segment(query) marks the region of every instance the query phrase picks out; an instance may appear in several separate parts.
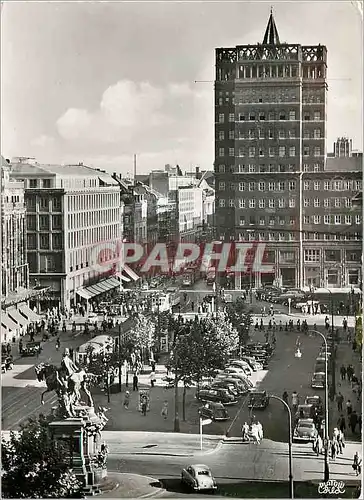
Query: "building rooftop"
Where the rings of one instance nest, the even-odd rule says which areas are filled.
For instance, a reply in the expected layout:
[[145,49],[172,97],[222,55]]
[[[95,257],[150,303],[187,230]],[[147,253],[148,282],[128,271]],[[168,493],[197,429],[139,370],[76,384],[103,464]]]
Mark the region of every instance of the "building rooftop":
[[68,178],[81,177],[96,178],[100,179],[103,183],[111,185],[116,185],[118,184],[110,175],[103,171],[97,170],[82,164],[70,165],[28,163],[23,162],[19,163],[11,163],[11,173],[17,176],[22,174],[26,176],[50,176]]

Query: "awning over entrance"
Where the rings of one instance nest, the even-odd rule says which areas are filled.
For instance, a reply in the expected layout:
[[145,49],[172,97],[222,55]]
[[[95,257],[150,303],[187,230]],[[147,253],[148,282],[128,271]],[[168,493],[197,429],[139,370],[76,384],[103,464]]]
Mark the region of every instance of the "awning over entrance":
[[16,331],[19,327],[16,322],[11,319],[5,311],[2,311],[1,314],[1,324],[8,332],[11,331]]
[[28,325],[30,321],[21,315],[21,314],[15,307],[11,307],[6,310],[6,312],[10,317],[13,320],[20,326],[18,327],[23,327]]
[[120,286],[119,280],[115,278],[109,278],[101,282],[91,286],[78,289],[76,292],[79,296],[87,300],[88,300],[103,293],[107,292]]
[[36,322],[41,321],[41,320],[40,316],[33,311],[25,304],[20,304],[18,308],[19,312],[24,316],[31,322]]

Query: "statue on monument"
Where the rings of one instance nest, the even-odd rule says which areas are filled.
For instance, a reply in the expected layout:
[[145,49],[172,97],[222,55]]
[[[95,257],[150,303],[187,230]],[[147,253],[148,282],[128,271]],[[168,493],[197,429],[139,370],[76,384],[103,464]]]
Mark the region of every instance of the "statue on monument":
[[75,406],[82,405],[81,396],[81,390],[85,393],[88,399],[88,406],[93,407],[93,400],[88,386],[92,374],[88,374],[84,369],[80,369],[72,359],[68,348],[66,348],[63,355],[61,365],[59,368],[54,365],[46,363],[41,363],[34,368],[37,376],[38,381],[46,381],[47,389],[41,394],[41,403],[44,404],[43,398],[46,393],[56,391],[61,412],[66,417],[75,417]]

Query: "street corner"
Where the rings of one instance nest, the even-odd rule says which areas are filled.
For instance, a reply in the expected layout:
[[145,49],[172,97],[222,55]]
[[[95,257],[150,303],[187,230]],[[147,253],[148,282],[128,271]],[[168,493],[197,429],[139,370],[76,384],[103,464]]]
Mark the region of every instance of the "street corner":
[[128,473],[110,472],[103,482],[100,486],[101,492],[97,497],[106,498],[152,498],[161,494],[165,491],[162,484],[160,483],[158,479],[148,476],[136,474]]

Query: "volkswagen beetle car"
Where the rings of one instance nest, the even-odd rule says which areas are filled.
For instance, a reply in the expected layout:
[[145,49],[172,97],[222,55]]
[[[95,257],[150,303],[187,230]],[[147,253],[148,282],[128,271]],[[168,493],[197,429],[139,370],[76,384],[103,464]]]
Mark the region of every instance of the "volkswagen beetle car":
[[323,372],[315,372],[311,380],[311,387],[313,388],[320,389],[324,389],[325,387],[326,380],[325,373]]
[[294,441],[311,442],[315,441],[318,434],[315,424],[313,419],[300,419],[297,424],[294,430],[293,439]]
[[196,491],[209,490],[207,491],[217,490],[217,485],[209,467],[200,463],[195,465],[191,465],[182,470],[181,477],[181,481],[182,485],[186,486]]

